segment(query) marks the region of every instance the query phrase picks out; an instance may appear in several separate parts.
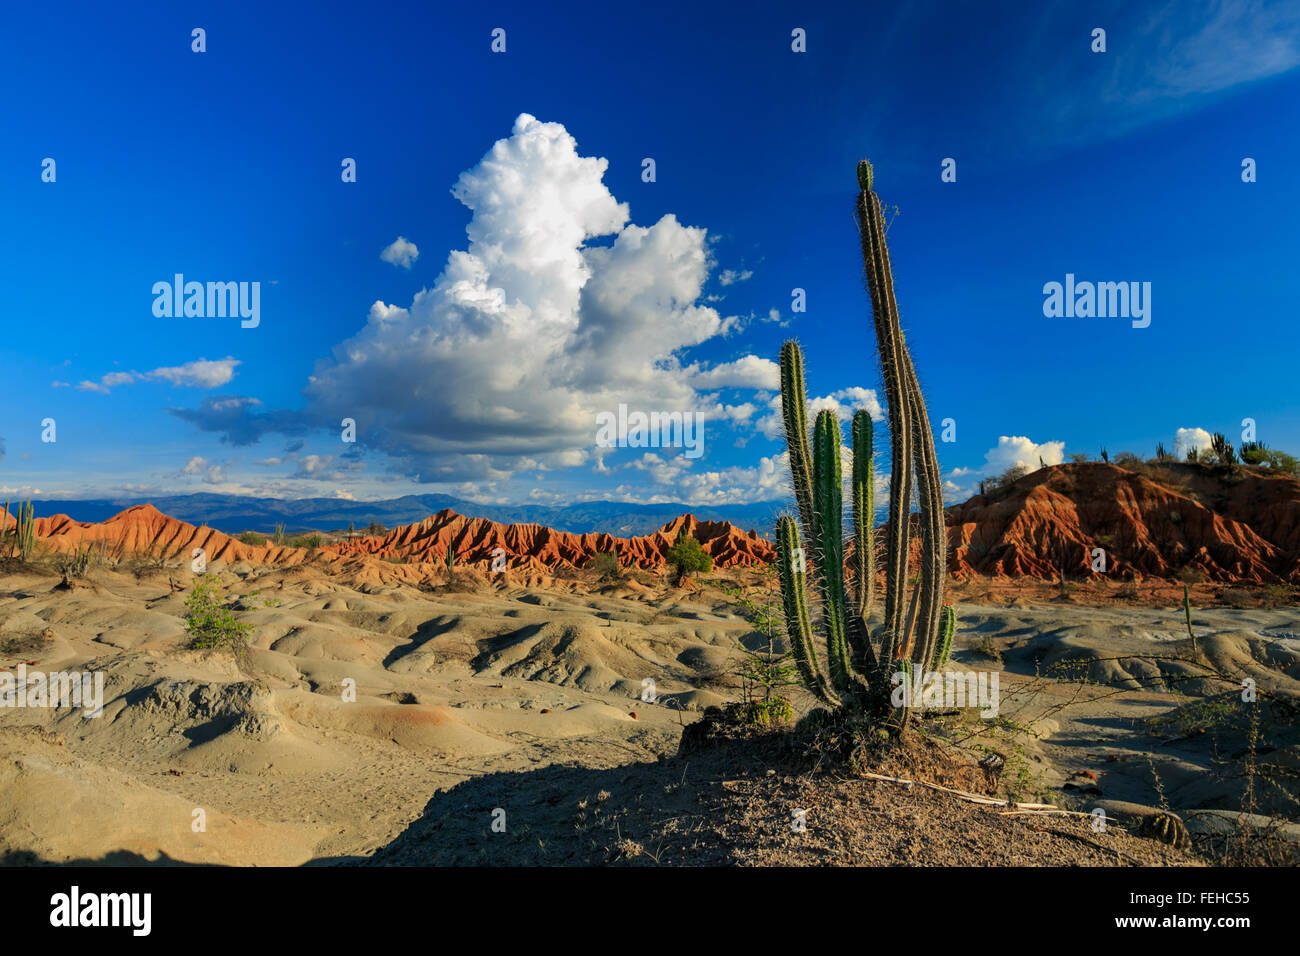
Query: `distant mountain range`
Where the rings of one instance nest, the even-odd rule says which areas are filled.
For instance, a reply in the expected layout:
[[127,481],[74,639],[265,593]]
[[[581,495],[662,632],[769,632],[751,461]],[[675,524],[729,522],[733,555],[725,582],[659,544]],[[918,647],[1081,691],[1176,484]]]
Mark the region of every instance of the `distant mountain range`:
[[147,503],[173,518],[233,534],[249,530],[268,534],[284,523],[286,532],[341,530],[351,524],[360,529],[374,521],[389,527],[415,523],[445,509],[506,524],[534,523],[576,534],[603,532],[622,537],[649,534],[688,512],[700,520],[725,522],[769,536],[777,516],[786,507],[778,501],[739,505],[695,506],[679,503],[643,505],[609,501],[597,501],[558,507],[531,505],[489,505],[441,494],[415,495],[376,501],[355,501],[335,498],[283,499],[217,494],[192,495],[71,500],[51,499],[34,500],[37,516],[64,514],[80,522],[101,522],[130,507]]

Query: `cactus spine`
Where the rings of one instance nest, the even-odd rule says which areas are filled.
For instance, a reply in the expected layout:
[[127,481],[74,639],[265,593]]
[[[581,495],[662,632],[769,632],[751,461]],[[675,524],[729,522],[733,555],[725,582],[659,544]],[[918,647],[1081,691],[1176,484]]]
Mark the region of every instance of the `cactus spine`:
[[[850,596],[844,573],[839,422],[831,411],[817,415],[811,451],[807,444],[806,394],[801,353],[794,342],[786,342],[781,351],[782,406],[793,482],[802,528],[810,534],[821,607],[820,627],[825,644],[830,688],[819,666],[805,594],[805,576],[792,564],[800,534],[789,516],[778,522],[778,545],[783,603],[795,656],[803,679],[819,698],[833,704],[838,697],[874,719],[889,715],[894,672],[910,675],[918,669],[947,661],[955,631],[955,612],[943,602],[947,554],[940,474],[925,402],[902,333],[885,236],[886,227],[868,161],[858,166],[857,218],[888,410],[891,455],[889,516],[886,525],[884,620],[874,640],[866,621],[874,602],[874,474],[872,421],[864,409],[854,414],[851,427],[854,457],[850,488],[854,527],[854,587]],[[921,563],[909,606],[907,586],[912,491],[915,485],[920,506]],[[901,734],[910,720],[910,707],[904,707],[888,722]]]

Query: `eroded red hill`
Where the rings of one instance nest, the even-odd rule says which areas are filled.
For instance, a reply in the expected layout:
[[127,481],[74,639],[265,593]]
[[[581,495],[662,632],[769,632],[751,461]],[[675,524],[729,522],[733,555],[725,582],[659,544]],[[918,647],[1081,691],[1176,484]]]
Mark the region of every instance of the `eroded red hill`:
[[[667,567],[667,553],[681,531],[693,535],[720,568],[770,562],[775,557],[772,545],[754,532],[746,532],[726,522],[703,522],[688,513],[653,534],[623,539],[606,534],[572,534],[533,524],[508,525],[480,518],[468,518],[447,509],[416,524],[398,527],[382,536],[361,537],[312,550],[283,546],[246,544],[210,527],[197,526],[166,516],[152,506],[140,504],[99,523],[78,522],[63,514],[35,519],[35,535],[42,546],[61,552],[102,549],[110,558],[139,557],[190,561],[201,548],[206,561],[291,566],[311,560],[337,566],[385,562],[384,570],[396,572],[395,565],[441,564],[450,547],[458,567],[489,568],[498,549],[503,549],[507,568],[539,571],[583,566],[598,552],[616,553],[622,566],[655,569]],[[0,510],[0,523],[12,528],[14,520]],[[397,577],[410,578],[411,573],[397,573]]]
[[1300,583],[1300,480],[1243,469],[1234,472],[1191,466],[1146,467],[1141,473],[1105,463],[1080,463],[1043,468],[990,495],[979,495],[948,509],[950,568],[954,573],[1056,579],[1063,570],[1067,577],[1090,573],[1094,548],[1105,550],[1108,576],[1124,578],[1172,578],[1190,569],[1213,581],[1247,584]]

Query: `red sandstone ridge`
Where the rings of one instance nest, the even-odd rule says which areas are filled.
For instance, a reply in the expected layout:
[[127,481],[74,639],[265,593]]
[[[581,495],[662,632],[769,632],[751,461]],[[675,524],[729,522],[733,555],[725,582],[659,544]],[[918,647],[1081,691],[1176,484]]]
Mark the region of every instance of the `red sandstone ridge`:
[[[152,557],[188,561],[192,559],[194,549],[203,548],[207,561],[295,564],[302,561],[307,553],[300,549],[267,545],[259,546],[247,545],[214,529],[183,522],[165,515],[148,504],[131,507],[101,523],[78,522],[63,514],[34,518],[34,535],[41,545],[63,552],[89,548],[97,552],[102,544],[107,557]],[[0,527],[12,527],[15,522],[0,507]]]
[[1108,578],[1172,578],[1185,569],[1193,569],[1213,581],[1253,584],[1300,583],[1300,480],[1259,469],[1225,470],[1192,465],[1142,466],[1140,473],[1106,463],[1081,463],[1042,468],[989,495],[978,495],[947,510],[951,572],[1052,579],[1090,573],[1092,549],[1101,547],[1106,553]]
[[[35,519],[35,534],[41,546],[63,552],[102,547],[109,558],[145,556],[189,562],[198,548],[203,548],[207,561],[292,566],[309,560],[337,567],[397,559],[414,564],[441,563],[450,544],[459,567],[489,568],[497,547],[505,550],[507,567],[541,571],[561,566],[583,566],[598,552],[615,552],[624,567],[661,568],[667,566],[667,552],[682,530],[694,536],[719,567],[768,563],[774,559],[774,547],[754,532],[745,532],[726,522],[702,522],[691,515],[682,516],[650,535],[622,539],[606,534],[570,534],[534,524],[505,525],[485,519],[469,518],[447,509],[416,524],[398,527],[381,537],[365,537],[321,547],[315,551],[272,545],[248,545],[206,526],[198,527],[165,515],[149,504],[131,507],[102,523],[80,523],[63,514]],[[0,509],[0,526],[12,525],[13,520]]]
[[480,518],[469,518],[447,509],[417,524],[395,528],[384,537],[367,537],[324,548],[343,556],[399,557],[410,561],[441,562],[449,546],[454,550],[457,562],[489,566],[496,548],[505,550],[508,567],[552,568],[559,566],[582,566],[598,552],[616,552],[623,567],[658,568],[667,566],[667,552],[682,531],[694,536],[719,567],[768,563],[775,558],[774,546],[753,532],[745,532],[726,522],[701,522],[690,514],[677,518],[653,534],[623,539],[603,533],[576,534],[559,531],[536,524],[504,524]]

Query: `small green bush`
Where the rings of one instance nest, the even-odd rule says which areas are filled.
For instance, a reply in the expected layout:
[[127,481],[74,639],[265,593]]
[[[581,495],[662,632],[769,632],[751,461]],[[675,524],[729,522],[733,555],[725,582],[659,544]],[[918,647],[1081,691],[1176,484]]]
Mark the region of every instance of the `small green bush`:
[[712,568],[711,557],[703,549],[699,541],[693,536],[682,531],[667,552],[667,559],[675,571],[679,583],[689,578],[694,572],[709,572]]
[[216,581],[205,574],[197,578],[185,602],[186,608],[185,628],[190,638],[190,649],[211,649],[230,648],[238,657],[247,651],[248,639],[253,629],[253,624],[239,621],[231,610],[223,606],[224,595]]
[[268,540],[267,536],[251,531],[246,531],[241,533],[237,536],[237,540],[247,545],[260,546],[265,545]]
[[747,726],[763,729],[771,729],[789,725],[793,719],[793,707],[789,698],[782,696],[775,696],[767,700],[755,700],[731,703],[726,706],[725,712],[728,717]]

